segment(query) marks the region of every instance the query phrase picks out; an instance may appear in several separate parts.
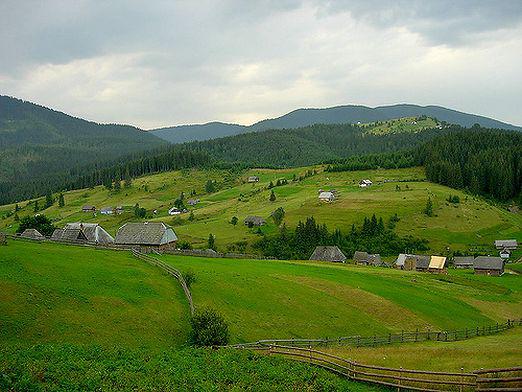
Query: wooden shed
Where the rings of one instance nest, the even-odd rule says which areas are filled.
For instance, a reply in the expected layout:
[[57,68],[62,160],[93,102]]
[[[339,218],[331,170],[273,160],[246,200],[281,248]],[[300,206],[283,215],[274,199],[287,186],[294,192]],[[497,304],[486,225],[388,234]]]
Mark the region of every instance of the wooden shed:
[[501,276],[504,272],[504,260],[499,257],[483,256],[479,256],[474,259],[473,267],[475,274],[489,275],[496,276]]
[[325,261],[345,263],[347,258],[341,250],[336,246],[317,246],[314,251],[309,260]]

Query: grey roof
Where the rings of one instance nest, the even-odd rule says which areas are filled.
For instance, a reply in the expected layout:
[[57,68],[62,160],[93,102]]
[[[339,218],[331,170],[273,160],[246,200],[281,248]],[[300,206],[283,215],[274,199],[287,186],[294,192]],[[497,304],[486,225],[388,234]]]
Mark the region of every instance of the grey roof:
[[399,254],[395,262],[396,265],[400,267],[404,266],[404,263],[407,257],[411,255],[405,254]]
[[473,265],[474,257],[472,256],[457,256],[459,257],[454,257],[454,265],[457,266],[471,266]]
[[249,216],[245,218],[244,223],[244,224],[249,225],[247,224],[251,223],[255,226],[260,226],[266,224],[266,220],[263,218],[259,216]]
[[189,199],[187,202],[187,204],[192,205],[197,205],[195,204],[199,203],[200,200],[198,199]]
[[95,209],[95,206],[88,205],[84,205],[82,208],[82,210],[91,210]]
[[504,261],[499,257],[479,256],[474,259],[473,266],[474,269],[485,270],[503,270],[504,266]]
[[512,239],[510,240],[495,240],[495,247],[498,249],[504,249],[502,248],[511,249],[516,249],[518,246],[517,240],[516,239]]
[[46,238],[37,230],[35,229],[27,229],[23,232],[21,233],[21,237],[32,239],[41,240]]
[[342,262],[344,263],[347,258],[340,249],[336,246],[317,246],[314,251],[309,260],[329,261],[334,262]]
[[357,262],[361,262],[368,263],[369,261],[370,255],[366,252],[359,251],[355,251],[354,255],[353,256],[353,260],[355,260]]
[[382,261],[380,254],[371,254],[373,255],[369,255],[369,264],[373,265],[374,266],[383,266],[387,265]]
[[[88,241],[93,243],[100,244],[108,244],[114,242],[114,238],[102,227],[97,223],[90,223],[77,222],[73,223],[68,223],[64,228],[65,231],[73,229],[81,229],[85,236]],[[70,237],[74,236],[74,234],[69,234]]]
[[65,230],[61,229],[58,229],[58,228],[54,230],[51,236],[51,240],[60,240],[62,239],[63,231]]
[[126,223],[119,229],[116,235],[115,242],[116,244],[137,245],[162,245],[174,242],[178,239],[175,233],[171,227],[161,222],[145,222],[143,223]]
[[406,260],[410,259],[414,259],[416,268],[427,269],[429,268],[430,260],[431,262],[431,258],[430,256],[422,255],[406,255]]

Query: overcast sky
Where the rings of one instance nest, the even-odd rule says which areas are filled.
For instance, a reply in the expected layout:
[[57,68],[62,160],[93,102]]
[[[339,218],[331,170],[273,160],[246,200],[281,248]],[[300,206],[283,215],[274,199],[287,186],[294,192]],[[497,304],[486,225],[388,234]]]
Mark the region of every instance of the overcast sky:
[[522,125],[522,0],[470,1],[390,1],[386,0],[320,1],[188,1],[0,0],[0,94],[15,96],[94,121],[128,123],[146,128],[216,120],[246,124],[268,117],[276,117],[299,107],[325,107],[344,104],[378,105],[400,103],[436,104]]

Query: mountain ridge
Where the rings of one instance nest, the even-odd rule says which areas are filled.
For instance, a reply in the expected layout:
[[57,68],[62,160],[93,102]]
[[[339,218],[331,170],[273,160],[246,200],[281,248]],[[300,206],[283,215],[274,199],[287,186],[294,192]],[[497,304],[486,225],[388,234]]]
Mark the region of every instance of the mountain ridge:
[[317,124],[336,124],[364,122],[384,121],[396,118],[420,116],[424,115],[437,118],[438,120],[466,127],[470,127],[476,123],[484,127],[522,131],[522,127],[507,123],[484,116],[467,113],[435,105],[404,104],[398,104],[373,107],[361,105],[342,105],[325,108],[304,108],[296,109],[281,116],[262,120],[250,125],[244,125],[215,121],[202,124],[196,124],[182,125],[149,130],[153,134],[171,143],[181,143],[190,141],[205,140],[251,132],[257,132],[272,129],[292,129]]

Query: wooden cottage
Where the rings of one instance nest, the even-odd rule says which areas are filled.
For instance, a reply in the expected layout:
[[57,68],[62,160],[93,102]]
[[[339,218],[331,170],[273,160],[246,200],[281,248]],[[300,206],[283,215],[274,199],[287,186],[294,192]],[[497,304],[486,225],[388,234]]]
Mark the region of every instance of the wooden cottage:
[[320,201],[327,202],[331,202],[335,200],[335,196],[333,192],[329,191],[322,191],[324,192],[320,192],[318,197]]
[[473,267],[474,256],[460,256],[458,257],[454,257],[454,267],[458,269],[472,269]]
[[368,265],[369,259],[370,259],[370,255],[366,252],[360,251],[355,251],[353,258],[354,262],[359,265]]
[[196,199],[192,198],[187,201],[187,203],[188,205],[193,206],[197,205],[200,201],[200,199]]
[[340,249],[336,246],[317,246],[314,251],[309,260],[325,261],[345,263],[347,258]]
[[257,176],[249,176],[247,180],[248,183],[255,183],[259,182],[259,177]]
[[263,218],[259,216],[249,216],[245,218],[244,223],[246,226],[251,227],[258,226],[262,226],[266,224],[266,220]]
[[82,212],[89,212],[93,213],[96,212],[96,207],[94,206],[88,205],[84,205],[82,208]]
[[63,232],[62,240],[69,241],[86,241],[93,244],[100,245],[106,245],[114,243],[114,238],[104,229],[99,224],[95,223],[87,223],[78,222],[74,223],[69,223],[64,227]]
[[504,272],[504,260],[499,257],[479,256],[474,259],[473,268],[475,274],[489,275],[496,276],[501,276]]
[[405,270],[425,272],[429,269],[431,258],[430,256],[420,255],[411,255],[407,254],[409,255],[404,255],[404,258],[401,269]]
[[118,231],[115,238],[115,244],[124,246],[137,247],[142,251],[147,252],[175,249],[178,238],[172,228],[164,223],[160,222],[146,222],[142,223],[125,223]]
[[100,212],[101,214],[106,215],[113,215],[114,213],[114,209],[111,207],[105,207],[100,210]]
[[497,250],[507,250],[512,251],[517,249],[518,248],[518,244],[516,239],[513,239],[509,240],[495,240],[495,246]]
[[359,187],[368,187],[372,185],[374,183],[370,180],[368,179],[364,179],[359,182]]
[[41,241],[39,240],[44,240],[45,238],[38,230],[34,229],[25,229],[20,235],[21,237],[33,240],[36,240]]
[[430,260],[428,267],[428,272],[437,273],[447,273],[446,262],[446,257],[440,256],[432,256],[431,255]]

